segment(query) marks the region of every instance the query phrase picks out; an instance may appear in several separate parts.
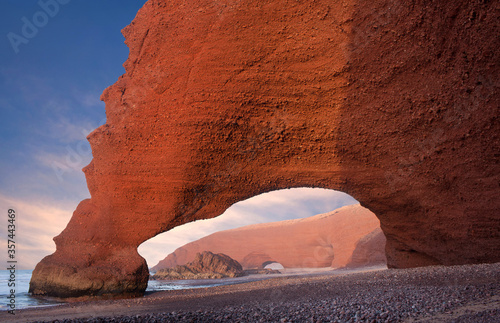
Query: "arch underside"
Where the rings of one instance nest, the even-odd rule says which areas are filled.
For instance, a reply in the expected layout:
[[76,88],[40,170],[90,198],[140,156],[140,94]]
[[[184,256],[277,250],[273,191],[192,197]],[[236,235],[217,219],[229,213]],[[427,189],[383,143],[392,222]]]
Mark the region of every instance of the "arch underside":
[[[494,3],[436,1],[424,8],[390,0],[372,1],[275,1],[260,5],[250,1],[204,1],[181,7],[176,1],[148,1],[131,24],[123,30],[130,53],[125,74],[101,95],[106,104],[107,123],[89,135],[94,159],[84,170],[91,198],[80,203],[66,229],[54,239],[58,250],[40,262],[34,272],[30,288],[32,293],[60,296],[119,294],[140,294],[146,289],[148,273],[146,262],[137,253],[137,246],[147,239],[183,223],[218,216],[232,204],[264,192],[293,187],[317,187],[345,191],[378,216],[387,239],[387,258],[389,267],[401,268],[437,264],[445,265],[500,261],[500,243],[498,187],[499,178],[498,67],[500,43],[494,33],[483,33],[483,26],[494,26]],[[483,20],[470,21],[472,10]]]

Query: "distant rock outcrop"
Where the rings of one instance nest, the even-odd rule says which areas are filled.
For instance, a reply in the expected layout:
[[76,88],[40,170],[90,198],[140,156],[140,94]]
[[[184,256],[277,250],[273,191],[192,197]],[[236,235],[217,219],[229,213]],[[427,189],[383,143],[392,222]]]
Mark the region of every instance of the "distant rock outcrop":
[[232,277],[239,277],[244,275],[242,267],[238,262],[226,255],[221,253],[217,254],[207,251],[201,253],[197,253],[194,260],[186,265],[178,266],[174,268],[168,268],[160,270],[150,278],[155,280],[162,279],[168,280],[187,279],[211,279]]
[[[371,265],[375,260],[378,264],[384,254],[385,238],[380,229],[380,222],[373,213],[358,204],[343,207],[331,212],[318,215],[308,218],[252,225],[230,230],[218,232],[180,247],[152,268],[153,271],[185,264],[193,260],[196,254],[205,250],[217,253],[223,253],[238,261],[244,269],[257,268],[263,268],[265,263],[278,262],[286,268],[325,267],[343,267],[350,263],[356,264]],[[381,234],[376,240],[369,237],[375,230]],[[356,255],[354,263],[351,258],[356,249]]]
[[359,240],[353,252],[350,262],[346,266],[347,268],[351,268],[375,265],[382,265],[387,263],[387,261],[384,248],[380,248],[385,245],[386,240],[385,236],[380,228],[378,228],[373,231]]

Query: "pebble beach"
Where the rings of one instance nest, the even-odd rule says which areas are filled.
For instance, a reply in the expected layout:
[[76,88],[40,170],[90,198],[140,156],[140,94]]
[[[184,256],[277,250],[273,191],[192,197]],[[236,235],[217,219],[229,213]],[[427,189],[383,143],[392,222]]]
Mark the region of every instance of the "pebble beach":
[[240,284],[188,290],[166,291],[152,293],[140,298],[131,299],[76,302],[52,307],[18,310],[15,315],[9,315],[5,312],[0,312],[0,321],[5,322],[500,322],[500,263],[446,267],[442,266],[408,269],[373,269],[362,271],[336,271],[272,278]]

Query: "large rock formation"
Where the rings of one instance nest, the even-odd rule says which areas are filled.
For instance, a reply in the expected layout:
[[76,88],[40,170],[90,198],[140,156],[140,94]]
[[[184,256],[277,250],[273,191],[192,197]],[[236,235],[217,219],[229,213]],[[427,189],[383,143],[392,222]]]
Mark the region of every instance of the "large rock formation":
[[81,201],[64,231],[55,240],[57,252],[43,259],[34,270],[30,289],[33,293],[59,296],[96,295],[111,293],[141,293],[146,287],[148,275],[146,261],[136,253],[137,245],[157,234],[187,222],[218,216],[230,205],[263,192],[292,187],[319,187],[346,191],[378,216],[387,239],[388,266],[397,268],[438,264],[445,265],[500,261],[499,136],[499,2],[478,0],[421,0],[407,1],[385,0],[240,0],[149,0],[123,32],[131,53],[124,65],[127,72],[101,95],[106,104],[107,122],[88,136],[94,159],[84,170],[92,199]]
[[[301,219],[251,225],[215,233],[187,244],[177,249],[151,269],[153,271],[185,264],[192,261],[199,252],[206,250],[216,253],[223,253],[239,262],[244,269],[257,268],[263,268],[266,262],[278,262],[286,268],[321,267],[343,267],[349,264],[367,265],[377,263],[381,252],[384,256],[385,238],[372,240],[372,233],[378,229],[381,234],[379,221],[373,213],[359,205],[352,205],[343,207],[331,212]],[[354,260],[352,259],[354,250],[358,249]],[[372,243],[365,243],[368,239]]]
[[386,264],[387,260],[385,254],[384,249],[380,248],[381,245],[385,246],[386,242],[385,236],[380,228],[376,229],[360,239],[356,244],[355,248],[349,261],[345,267],[352,268]]
[[197,253],[192,261],[183,265],[176,266],[172,268],[165,268],[157,271],[152,277],[152,279],[172,280],[185,279],[205,279],[230,278],[239,277],[244,275],[243,269],[241,264],[227,255],[221,253],[217,254],[208,251],[204,251],[200,253]]

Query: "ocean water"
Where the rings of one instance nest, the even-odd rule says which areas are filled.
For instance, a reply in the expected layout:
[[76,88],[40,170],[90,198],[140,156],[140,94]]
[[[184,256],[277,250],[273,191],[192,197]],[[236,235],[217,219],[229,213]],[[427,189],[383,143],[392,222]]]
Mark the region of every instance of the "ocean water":
[[0,310],[9,310],[8,304],[10,304],[10,289],[15,288],[15,308],[20,309],[29,307],[44,306],[50,306],[60,303],[53,300],[35,297],[30,296],[28,293],[32,270],[17,270],[15,278],[15,287],[9,287],[9,280],[10,272],[6,270],[0,270]]
[[[148,286],[146,290],[146,294],[159,291],[213,287],[218,286],[235,284],[264,279],[257,275],[254,277],[249,276],[237,278],[194,280],[160,281],[149,281]],[[15,285],[16,292],[15,295],[15,303],[16,309],[20,309],[32,307],[51,306],[63,303],[62,301],[43,297],[33,297],[28,293],[32,270],[16,270]],[[10,301],[9,295],[11,287],[8,286],[10,273],[6,270],[0,270],[0,311],[9,310],[8,305]]]

